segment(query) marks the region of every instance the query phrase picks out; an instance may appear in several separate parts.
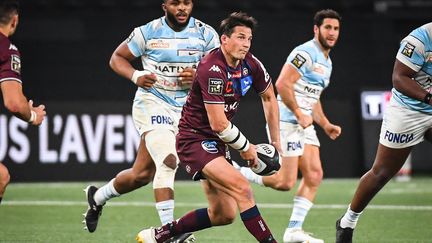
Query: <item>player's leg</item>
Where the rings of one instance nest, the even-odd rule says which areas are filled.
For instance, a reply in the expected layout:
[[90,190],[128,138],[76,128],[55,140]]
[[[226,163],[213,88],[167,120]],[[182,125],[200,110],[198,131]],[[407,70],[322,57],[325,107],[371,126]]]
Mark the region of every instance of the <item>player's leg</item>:
[[0,162],[0,203],[1,203],[3,196],[5,192],[6,188],[9,183],[10,179],[10,175],[8,169],[3,165],[1,161]]
[[174,209],[174,182],[178,161],[178,160],[175,148],[175,136],[173,131],[166,129],[155,129],[146,134],[146,146],[154,162],[156,168],[156,172],[153,181],[154,196],[156,202],[156,206],[162,225],[173,221],[174,219],[173,215]]
[[315,238],[304,232],[302,227],[306,217],[313,204],[318,188],[323,178],[323,174],[319,152],[319,147],[315,145],[305,144],[304,152],[299,163],[299,168],[302,173],[302,179],[293,201],[293,208],[287,229],[285,231],[283,238],[284,242],[301,242],[305,241],[313,243],[314,242],[323,242],[323,240]]
[[[156,168],[156,172],[153,181],[153,186],[156,206],[162,226],[163,225],[170,223],[174,220],[174,185],[175,175],[177,168],[178,160],[175,145],[175,136],[174,131],[162,128],[158,128],[151,131],[146,134],[146,146],[154,162]],[[190,233],[188,234],[179,235],[169,240],[168,242],[191,242],[195,241],[195,237]]]
[[258,242],[276,242],[271,233],[264,220],[261,216],[257,206],[256,206],[252,190],[248,181],[223,158],[219,157],[209,163],[204,167],[203,172],[205,176],[210,182],[215,187],[220,191],[225,193],[234,199],[240,212],[241,218],[245,226],[252,235],[256,238]]
[[362,212],[373,198],[384,186],[400,169],[403,165],[410,152],[412,147],[397,149],[390,148],[383,145],[379,144],[374,164],[372,168],[365,174],[361,178],[351,203],[343,217],[337,221],[336,243],[348,243],[352,242],[353,231]]
[[427,132],[432,126],[432,120],[430,115],[411,110],[395,101],[391,99],[390,103],[385,112],[382,123],[379,142],[375,159],[373,166],[367,173],[362,176],[352,201],[343,217],[336,222],[336,243],[348,243],[352,242],[353,231],[361,214],[371,200],[392,177],[400,170],[407,158],[413,146],[423,141]]
[[155,171],[155,166],[145,145],[145,141],[141,139],[138,149],[136,158],[132,168],[124,170],[117,174],[116,177],[111,180],[106,184],[99,188],[92,185],[89,186],[85,189],[89,208],[85,214],[84,213],[85,218],[83,222],[86,226],[86,229],[90,232],[95,232],[99,218],[101,214],[103,206],[106,202],[111,199],[134,190],[147,184],[152,181]]
[[202,180],[203,188],[208,200],[209,206],[208,208],[203,208],[191,211],[182,217],[173,224],[177,225],[176,229],[181,232],[187,232],[173,237],[164,243],[173,242],[174,243],[183,242],[195,242],[195,238],[192,239],[184,237],[188,235],[191,235],[193,231],[201,230],[212,226],[229,224],[233,222],[237,213],[237,206],[235,200],[227,194],[217,189],[217,186],[215,186],[207,180]]
[[260,242],[276,242],[264,221],[261,217],[252,195],[252,190],[247,180],[236,170],[221,156],[207,163],[202,171],[205,177],[208,181],[204,183],[204,189],[209,202],[209,209],[200,209],[190,212],[175,222],[163,226],[156,230],[145,230],[139,233],[138,238],[143,240],[151,238],[156,240],[152,242],[162,242],[173,235],[200,230],[213,226],[232,223],[236,214],[236,208],[239,208],[241,217],[246,227],[253,236]]

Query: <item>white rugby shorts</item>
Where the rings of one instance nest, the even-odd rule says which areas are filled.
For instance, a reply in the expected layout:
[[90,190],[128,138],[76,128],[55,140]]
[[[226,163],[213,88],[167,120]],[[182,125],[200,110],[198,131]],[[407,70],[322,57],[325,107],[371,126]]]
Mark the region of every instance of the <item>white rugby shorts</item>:
[[282,153],[281,156],[286,157],[292,157],[301,156],[303,153],[305,144],[315,145],[315,146],[319,147],[320,143],[316,134],[316,131],[313,125],[310,126],[304,129],[298,124],[294,124],[286,122],[280,122],[280,136]]
[[384,113],[381,129],[379,141],[384,146],[398,149],[413,146],[423,141],[425,132],[432,127],[432,115],[412,110],[402,105],[391,97],[389,104]]
[[173,131],[176,135],[178,132],[178,126],[181,115],[182,108],[170,105],[159,98],[150,93],[137,92],[133,103],[132,114],[134,124],[141,137],[145,132],[159,128],[166,129]]

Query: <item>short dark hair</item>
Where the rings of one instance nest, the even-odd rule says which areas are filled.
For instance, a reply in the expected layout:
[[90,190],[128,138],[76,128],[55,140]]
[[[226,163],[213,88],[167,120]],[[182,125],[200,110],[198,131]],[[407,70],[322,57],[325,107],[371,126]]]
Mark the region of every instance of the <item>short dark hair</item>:
[[327,18],[337,19],[340,23],[342,19],[338,12],[335,11],[331,9],[325,9],[317,12],[314,17],[314,25],[318,26],[318,27],[322,25],[324,19]]
[[241,12],[232,12],[228,17],[221,21],[220,28],[220,33],[229,36],[233,33],[235,27],[238,26],[245,26],[249,28],[253,31],[256,27],[257,26],[257,22],[255,18],[251,16],[248,16],[247,13]]
[[19,9],[19,5],[18,0],[0,0],[0,24],[6,24],[10,21],[14,14],[17,14]]

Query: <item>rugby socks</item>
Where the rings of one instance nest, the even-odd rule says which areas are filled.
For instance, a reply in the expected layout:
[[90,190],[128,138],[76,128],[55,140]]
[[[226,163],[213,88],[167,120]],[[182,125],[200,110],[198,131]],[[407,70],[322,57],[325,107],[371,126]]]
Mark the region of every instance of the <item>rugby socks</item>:
[[103,186],[97,190],[94,196],[94,199],[97,205],[104,205],[106,201],[107,201],[112,198],[120,196],[120,194],[115,190],[114,186],[114,182],[115,178],[108,183]]
[[241,174],[248,179],[248,181],[255,183],[261,186],[264,186],[263,181],[263,180],[262,176],[258,175],[251,170],[250,168],[246,167],[241,167],[240,170]]
[[347,228],[348,227],[354,229],[356,226],[358,220],[362,212],[357,213],[351,210],[350,206],[349,206],[346,213],[345,213],[340,222],[340,226],[343,228]]
[[288,226],[288,228],[293,229],[301,229],[306,216],[313,205],[313,203],[307,199],[303,197],[297,196],[295,196],[293,201],[294,201],[293,209]]
[[165,201],[157,202],[155,205],[156,208],[158,212],[161,223],[163,225],[167,224],[175,220],[174,219],[173,213],[174,215],[174,200],[167,200]]
[[1,205],[2,198],[1,196],[0,199],[0,203]]
[[176,221],[174,221],[156,229],[155,230],[155,238],[158,243],[162,243],[163,242],[174,236],[179,235],[184,233],[198,231],[206,228],[210,228],[212,225],[208,213],[207,208],[202,208],[188,213]]
[[242,220],[245,226],[250,233],[261,243],[271,243],[276,242],[264,220],[261,216],[259,211],[256,205],[255,206],[241,213],[240,214]]

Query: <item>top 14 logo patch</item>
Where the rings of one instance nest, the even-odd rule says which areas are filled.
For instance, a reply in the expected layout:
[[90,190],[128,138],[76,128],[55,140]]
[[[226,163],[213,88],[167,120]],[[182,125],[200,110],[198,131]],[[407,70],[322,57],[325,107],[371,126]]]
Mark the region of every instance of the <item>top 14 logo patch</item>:
[[21,73],[21,64],[20,57],[17,55],[11,55],[11,70],[12,70],[19,74]]
[[412,57],[415,47],[415,46],[407,42],[404,47],[402,51],[400,52],[404,55],[410,58]]
[[209,78],[208,83],[208,92],[209,94],[218,95],[222,95],[223,91],[223,81],[222,79],[214,78]]
[[291,62],[295,67],[300,68],[303,66],[306,61],[306,60],[302,55],[298,54],[297,54]]

